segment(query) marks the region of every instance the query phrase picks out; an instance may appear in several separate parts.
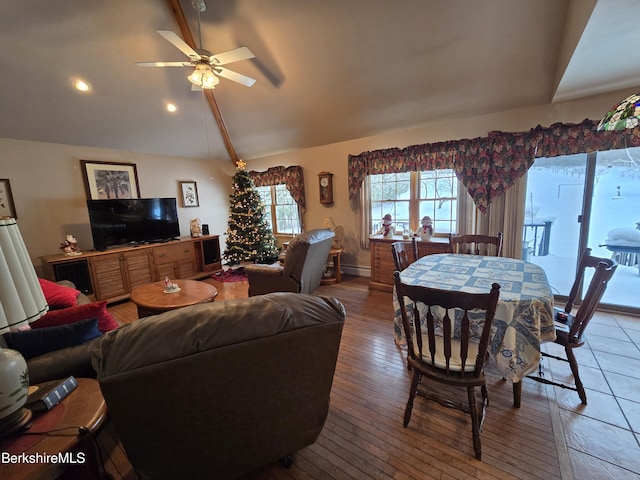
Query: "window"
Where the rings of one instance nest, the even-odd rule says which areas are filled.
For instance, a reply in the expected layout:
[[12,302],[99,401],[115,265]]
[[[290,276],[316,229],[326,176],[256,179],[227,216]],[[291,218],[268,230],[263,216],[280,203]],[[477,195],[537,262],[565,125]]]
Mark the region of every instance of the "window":
[[457,230],[456,220],[457,198],[457,179],[452,169],[438,170],[419,172],[419,220],[426,215],[430,216],[434,223],[434,229],[442,233],[455,233]]
[[453,169],[370,175],[371,193],[371,222],[370,231],[374,234],[380,230],[383,216],[388,213],[392,216],[396,232],[400,234],[406,229],[416,230],[419,226],[422,218],[428,215],[432,219],[435,231],[440,234],[455,233],[457,228],[456,222],[458,182]]
[[274,234],[295,234],[300,233],[301,229],[297,204],[287,189],[285,184],[278,184],[280,185],[257,187],[259,193],[265,206],[265,214]]

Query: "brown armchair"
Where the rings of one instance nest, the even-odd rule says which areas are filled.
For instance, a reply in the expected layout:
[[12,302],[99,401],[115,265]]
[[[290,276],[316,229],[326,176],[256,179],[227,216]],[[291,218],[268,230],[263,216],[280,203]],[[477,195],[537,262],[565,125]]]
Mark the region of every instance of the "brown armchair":
[[252,296],[281,291],[300,293],[311,293],[317,289],[322,279],[331,246],[335,235],[331,230],[321,229],[316,229],[308,231],[296,236],[289,244],[285,253],[284,265],[277,264],[269,265],[249,265],[245,267],[249,284],[249,296]]
[[93,360],[109,413],[132,465],[141,479],[231,479],[286,457],[315,442],[322,429],[328,413],[331,389],[345,315],[344,306],[334,298],[281,292],[261,296],[196,305],[145,318],[105,334],[92,350]]

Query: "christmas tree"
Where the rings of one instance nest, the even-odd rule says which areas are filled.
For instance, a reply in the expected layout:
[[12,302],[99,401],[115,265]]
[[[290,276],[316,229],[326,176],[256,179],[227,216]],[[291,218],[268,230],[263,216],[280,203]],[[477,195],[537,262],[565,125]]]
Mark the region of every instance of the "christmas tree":
[[230,213],[228,225],[226,232],[227,237],[225,250],[223,256],[229,265],[235,265],[243,261],[250,261],[258,263],[274,263],[277,259],[278,253],[275,238],[269,225],[265,218],[265,208],[260,196],[249,174],[244,169],[245,163],[240,160],[237,164],[237,169],[234,179],[233,189],[230,198]]

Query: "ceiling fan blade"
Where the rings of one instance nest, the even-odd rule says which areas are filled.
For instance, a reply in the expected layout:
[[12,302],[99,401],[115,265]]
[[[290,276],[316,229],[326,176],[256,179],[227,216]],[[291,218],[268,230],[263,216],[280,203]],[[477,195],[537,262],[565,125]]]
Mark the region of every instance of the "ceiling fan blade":
[[255,56],[249,48],[245,47],[240,47],[235,49],[214,55],[210,57],[210,65],[223,65],[235,62],[246,59],[255,58]]
[[216,74],[220,76],[249,87],[250,87],[257,81],[252,78],[238,73],[227,69],[222,67],[215,67],[214,70]]
[[136,62],[136,65],[143,67],[172,67],[177,66],[181,67],[188,66],[192,66],[192,63],[188,62]]
[[200,59],[200,55],[175,33],[173,31],[163,30],[157,30],[158,33],[180,50],[186,55],[192,59],[195,57],[196,61]]

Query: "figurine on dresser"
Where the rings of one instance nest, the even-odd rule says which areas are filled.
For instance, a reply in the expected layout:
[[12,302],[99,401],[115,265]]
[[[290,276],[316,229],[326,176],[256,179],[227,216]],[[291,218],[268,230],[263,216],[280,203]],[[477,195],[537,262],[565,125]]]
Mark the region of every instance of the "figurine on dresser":
[[79,250],[77,241],[73,235],[67,235],[65,241],[60,244],[60,248],[65,254],[69,256],[76,255],[80,255],[81,253]]
[[392,223],[392,218],[390,214],[387,214],[383,216],[382,226],[376,234],[381,234],[385,238],[390,238],[394,236],[395,230],[391,223]]
[[421,226],[419,229],[419,236],[422,241],[430,241],[433,235],[434,231],[432,224],[432,219],[428,216],[424,216],[421,221]]
[[190,228],[191,236],[194,237],[201,237],[202,235],[202,227],[201,220],[200,218],[190,219]]

